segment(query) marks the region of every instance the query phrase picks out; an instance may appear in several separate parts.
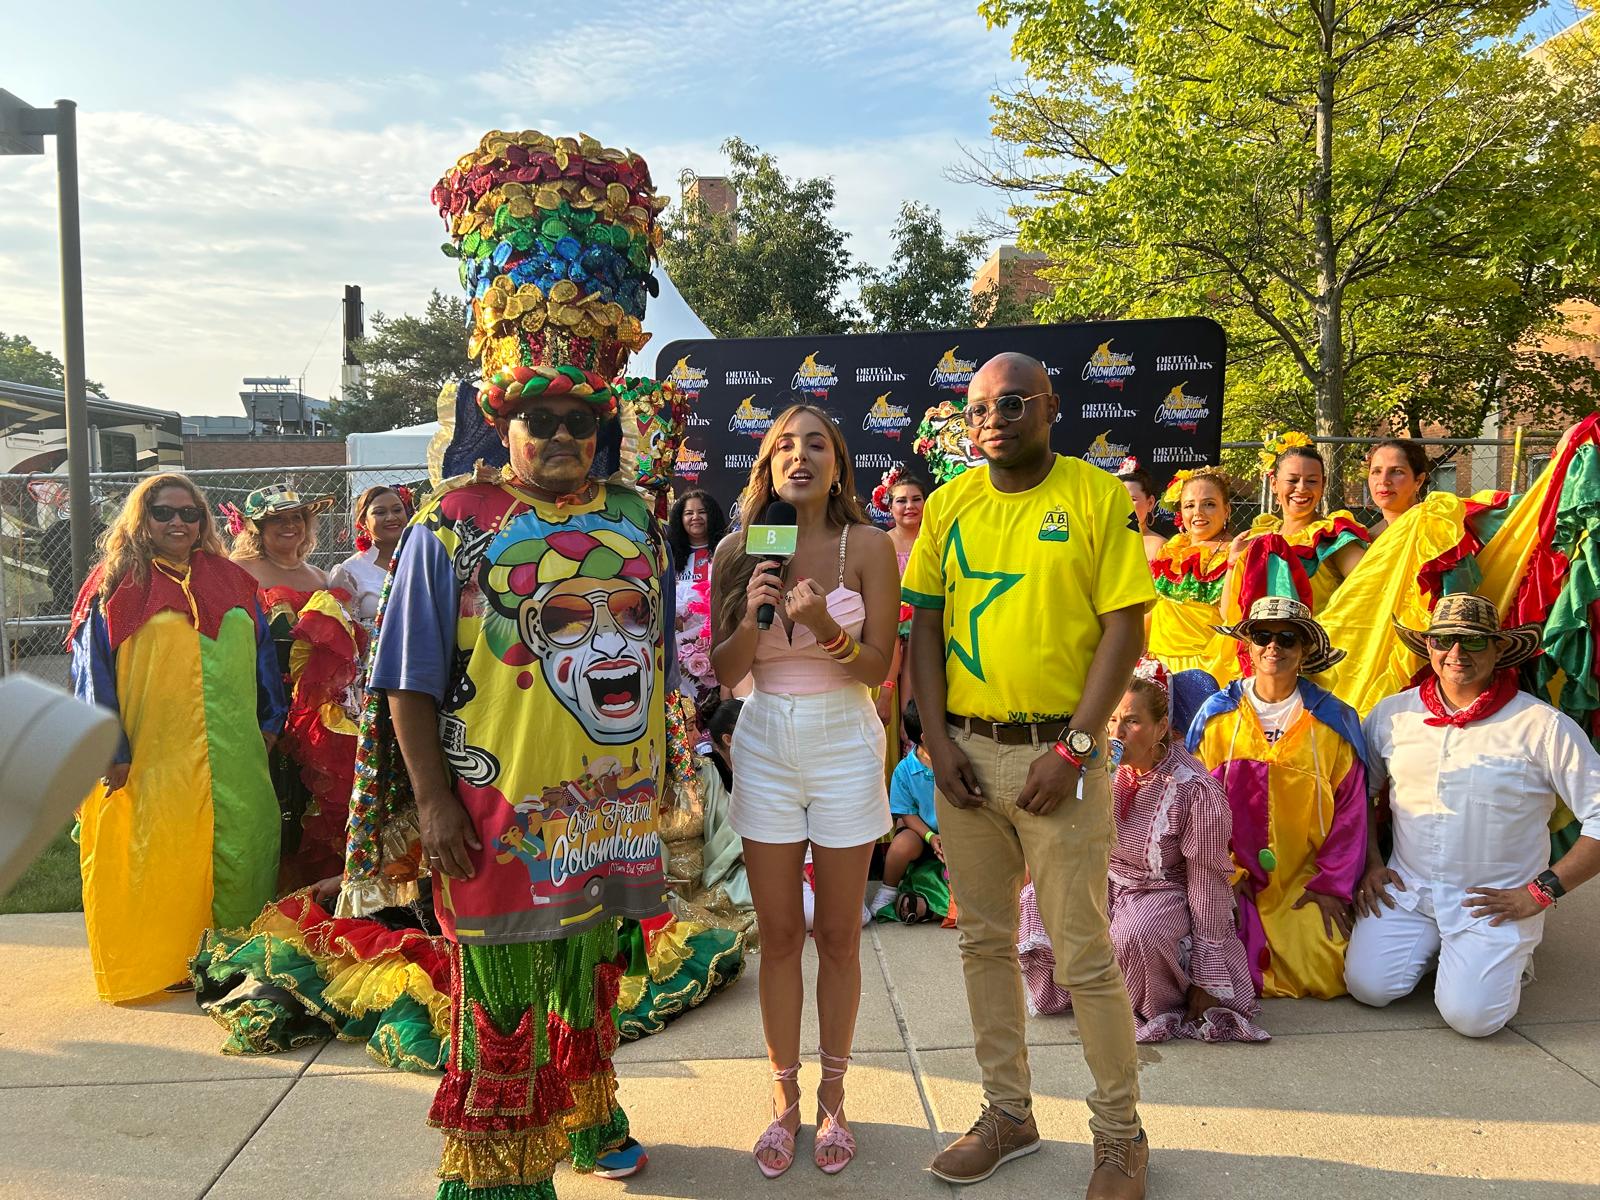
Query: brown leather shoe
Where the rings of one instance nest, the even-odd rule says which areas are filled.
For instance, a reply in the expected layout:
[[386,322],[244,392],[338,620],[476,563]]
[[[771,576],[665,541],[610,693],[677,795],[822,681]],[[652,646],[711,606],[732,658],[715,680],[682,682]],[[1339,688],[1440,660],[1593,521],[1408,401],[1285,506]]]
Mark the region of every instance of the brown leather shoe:
[[1143,1130],[1135,1139],[1115,1139],[1097,1133],[1094,1140],[1094,1167],[1085,1200],[1145,1200],[1149,1147]]
[[1040,1148],[1040,1139],[1032,1113],[1019,1120],[996,1106],[986,1106],[972,1128],[938,1155],[930,1166],[931,1173],[948,1182],[956,1184],[976,1183],[989,1178],[1005,1163],[1034,1152]]

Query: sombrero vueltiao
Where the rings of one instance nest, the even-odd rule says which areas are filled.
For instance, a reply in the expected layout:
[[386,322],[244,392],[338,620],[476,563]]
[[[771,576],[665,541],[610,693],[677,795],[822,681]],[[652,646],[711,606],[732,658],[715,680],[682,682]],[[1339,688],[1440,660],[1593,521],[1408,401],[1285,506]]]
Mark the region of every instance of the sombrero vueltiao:
[[240,511],[243,518],[255,522],[266,517],[285,515],[294,512],[305,511],[314,516],[331,509],[336,501],[330,495],[306,496],[285,484],[275,484],[251,492],[246,498]]
[[1346,654],[1345,650],[1333,648],[1323,627],[1313,619],[1310,608],[1297,600],[1281,596],[1264,596],[1252,603],[1247,618],[1232,626],[1220,625],[1212,627],[1218,632],[1241,641],[1248,640],[1255,627],[1264,623],[1287,624],[1299,631],[1306,644],[1299,670],[1304,675],[1320,673],[1342,660]]
[[1429,658],[1428,637],[1436,635],[1449,635],[1490,638],[1502,644],[1497,666],[1502,669],[1516,667],[1542,652],[1540,630],[1537,625],[1527,624],[1502,630],[1497,608],[1489,599],[1469,594],[1453,594],[1440,599],[1433,612],[1429,627],[1421,631],[1411,629],[1394,619],[1395,633],[1413,653],[1424,659]]

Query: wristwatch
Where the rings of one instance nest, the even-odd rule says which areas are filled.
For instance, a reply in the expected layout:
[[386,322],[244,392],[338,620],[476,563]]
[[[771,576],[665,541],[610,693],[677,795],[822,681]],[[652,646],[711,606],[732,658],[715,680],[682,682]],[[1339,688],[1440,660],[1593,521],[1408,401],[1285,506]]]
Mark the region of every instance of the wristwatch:
[[1097,745],[1093,736],[1085,730],[1068,730],[1063,740],[1074,756],[1084,761],[1092,760],[1098,753]]
[[1554,900],[1558,900],[1566,895],[1566,889],[1554,871],[1547,869],[1537,876],[1537,881]]

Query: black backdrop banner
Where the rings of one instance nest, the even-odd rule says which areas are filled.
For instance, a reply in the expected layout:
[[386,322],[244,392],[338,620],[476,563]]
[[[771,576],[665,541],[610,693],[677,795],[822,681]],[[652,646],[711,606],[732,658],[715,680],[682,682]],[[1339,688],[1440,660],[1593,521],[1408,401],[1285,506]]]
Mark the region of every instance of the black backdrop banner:
[[676,469],[682,485],[704,487],[727,506],[745,487],[759,442],[793,394],[819,405],[837,420],[853,453],[858,491],[868,501],[883,472],[900,462],[927,478],[929,466],[912,448],[926,411],[944,401],[961,402],[971,376],[988,358],[1007,350],[1032,355],[1045,363],[1062,407],[1051,441],[1056,450],[1112,471],[1131,453],[1163,488],[1175,470],[1220,461],[1225,337],[1220,325],[1206,318],[1165,319],[806,338],[700,339],[670,342],[657,353],[656,378],[672,380],[691,402],[693,413]]

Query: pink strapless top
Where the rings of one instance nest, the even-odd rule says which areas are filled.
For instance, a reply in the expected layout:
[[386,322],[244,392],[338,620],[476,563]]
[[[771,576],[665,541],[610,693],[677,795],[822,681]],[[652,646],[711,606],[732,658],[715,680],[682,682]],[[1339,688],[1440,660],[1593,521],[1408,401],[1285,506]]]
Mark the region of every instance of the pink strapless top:
[[[794,627],[792,644],[779,618],[768,630],[759,633],[752,673],[756,689],[767,694],[810,695],[861,685],[837,662],[822,652],[810,630],[801,624]],[[865,608],[861,594],[841,585],[828,594],[826,601],[828,612],[841,627],[858,639],[864,626]]]

